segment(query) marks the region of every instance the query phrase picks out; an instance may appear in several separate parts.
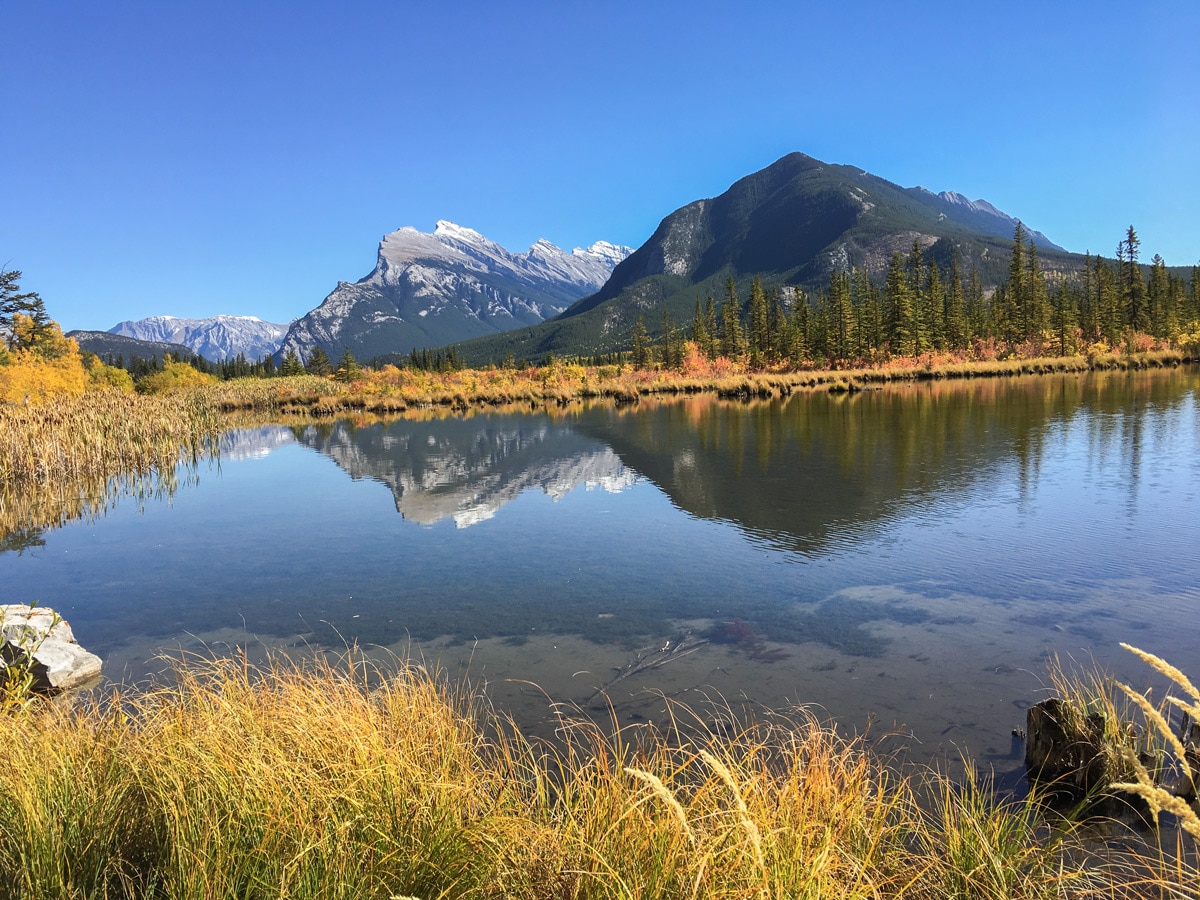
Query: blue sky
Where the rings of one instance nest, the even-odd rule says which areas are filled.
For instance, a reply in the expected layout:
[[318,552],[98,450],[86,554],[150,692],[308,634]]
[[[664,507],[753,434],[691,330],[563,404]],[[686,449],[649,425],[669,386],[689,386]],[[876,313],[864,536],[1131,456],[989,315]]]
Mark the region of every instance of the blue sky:
[[1071,250],[1111,254],[1129,223],[1138,228],[1146,258],[1158,251],[1173,266],[1200,262],[1200,3],[1180,2],[839,3],[438,3],[8,0],[0,4],[0,80],[4,129],[0,144],[0,264],[24,271],[23,288],[38,291],[64,328],[108,328],[121,320],[153,315],[252,314],[283,323],[317,306],[338,280],[356,280],[371,271],[379,237],[405,224],[431,231],[437,219],[458,221],[519,252],[542,236],[567,249],[602,239],[638,247],[668,213],[796,150],[830,162],[857,165],[891,181],[984,198]]

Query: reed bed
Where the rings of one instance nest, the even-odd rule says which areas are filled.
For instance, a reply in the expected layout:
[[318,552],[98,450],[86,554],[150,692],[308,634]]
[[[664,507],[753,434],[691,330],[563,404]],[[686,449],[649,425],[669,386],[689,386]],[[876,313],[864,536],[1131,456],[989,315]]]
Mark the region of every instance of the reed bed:
[[723,360],[682,370],[643,369],[621,366],[586,366],[558,363],[539,368],[470,370],[441,373],[398,369],[388,365],[377,371],[364,371],[359,379],[346,384],[312,376],[265,381],[245,380],[203,389],[208,401],[222,411],[245,410],[274,411],[281,414],[326,417],[358,412],[386,415],[433,407],[457,408],[563,404],[597,398],[629,403],[650,396],[708,393],[731,399],[784,397],[803,390],[855,391],[886,383],[928,380],[1174,367],[1192,359],[1176,349],[1136,353],[1110,353],[1071,357],[1025,358],[962,361],[934,356],[891,361],[886,365],[868,368],[749,371]]
[[56,396],[39,405],[0,405],[0,483],[30,485],[81,483],[98,477],[172,470],[182,456],[197,459],[206,453],[224,430],[216,411],[199,393],[183,392],[147,397],[113,391],[94,391],[76,397]]
[[[16,898],[629,898],[1061,898],[1194,896],[1197,872],[1174,856],[1137,855],[1119,867],[1089,857],[1072,828],[1046,829],[1034,800],[998,804],[973,778],[958,787],[935,774],[904,774],[800,712],[751,724],[704,727],[712,712],[680,709],[667,732],[618,730],[560,713],[560,740],[552,745],[528,740],[473,693],[411,663],[385,674],[352,655],[346,659],[273,660],[259,670],[235,659],[184,662],[170,683],[100,700],[37,705],[8,719],[0,733],[0,895]],[[919,791],[942,799],[922,806]]]

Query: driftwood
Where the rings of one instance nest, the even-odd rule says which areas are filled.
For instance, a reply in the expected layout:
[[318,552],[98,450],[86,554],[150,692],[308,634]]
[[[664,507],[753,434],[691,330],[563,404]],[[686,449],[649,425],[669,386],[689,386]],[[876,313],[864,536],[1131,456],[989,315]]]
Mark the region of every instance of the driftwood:
[[598,697],[608,692],[612,686],[630,677],[652,670],[660,668],[674,661],[689,655],[708,643],[707,639],[695,638],[688,633],[673,641],[668,639],[659,649],[647,648],[638,651],[633,659],[623,667],[616,668],[615,676],[595,690],[584,702],[588,706]]

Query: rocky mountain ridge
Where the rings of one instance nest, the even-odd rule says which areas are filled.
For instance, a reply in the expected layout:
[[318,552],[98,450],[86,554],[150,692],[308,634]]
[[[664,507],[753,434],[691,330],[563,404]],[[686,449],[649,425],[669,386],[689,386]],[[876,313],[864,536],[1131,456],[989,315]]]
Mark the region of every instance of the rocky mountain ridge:
[[537,323],[558,314],[605,283],[615,266],[633,251],[603,241],[568,252],[542,239],[524,253],[513,253],[474,230],[442,220],[431,234],[406,226],[381,238],[374,270],[358,282],[340,282],[318,307],[294,322],[281,343],[280,356],[294,350],[303,360],[318,346],[335,359],[347,346],[360,358],[407,353],[410,349],[436,346]]
[[178,344],[211,361],[222,361],[235,358],[240,354],[252,362],[275,353],[290,326],[267,322],[253,316],[223,315],[198,319],[159,315],[131,321],[124,321],[109,329],[110,333],[147,341]]

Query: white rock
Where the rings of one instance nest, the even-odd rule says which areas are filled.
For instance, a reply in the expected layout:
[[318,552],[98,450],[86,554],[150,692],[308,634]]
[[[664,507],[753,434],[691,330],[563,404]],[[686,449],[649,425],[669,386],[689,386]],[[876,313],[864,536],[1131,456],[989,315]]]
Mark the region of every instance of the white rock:
[[79,646],[68,623],[49,608],[10,604],[0,606],[0,669],[20,660],[25,653],[32,655],[35,690],[57,692],[80,685],[100,676],[102,665],[100,658]]

